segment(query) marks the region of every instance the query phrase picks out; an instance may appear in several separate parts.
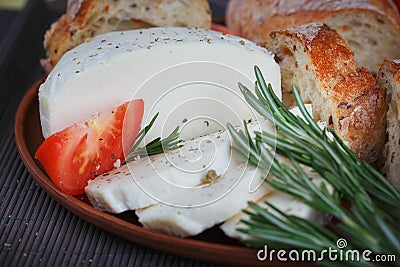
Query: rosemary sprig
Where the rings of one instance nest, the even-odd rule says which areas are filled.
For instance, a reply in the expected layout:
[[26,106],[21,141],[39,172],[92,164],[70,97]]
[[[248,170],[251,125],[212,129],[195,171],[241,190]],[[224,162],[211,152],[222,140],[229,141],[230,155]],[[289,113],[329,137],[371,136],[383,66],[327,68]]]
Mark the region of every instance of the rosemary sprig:
[[138,134],[137,138],[128,155],[123,163],[124,164],[133,160],[138,157],[143,157],[157,154],[177,149],[181,147],[181,143],[179,131],[179,126],[176,127],[167,137],[163,139],[160,137],[156,138],[141,148],[140,145],[141,143],[148,132],[151,129],[159,114],[158,112],[152,119],[149,124],[144,127]]
[[[325,228],[310,221],[286,215],[267,203],[273,209],[278,212],[279,217],[267,212],[255,204],[250,204],[251,208],[249,220],[243,222],[247,227],[239,230],[255,238],[248,241],[251,245],[262,246],[268,243],[283,247],[295,246],[300,248],[321,250],[334,246],[339,237],[345,237],[349,243],[347,248],[368,249],[381,254],[395,254],[398,260],[400,256],[400,233],[399,228],[400,212],[400,194],[383,176],[368,164],[360,160],[332,130],[329,137],[327,129],[321,129],[306,109],[297,88],[293,86],[293,94],[304,119],[292,114],[275,95],[270,84],[267,85],[258,67],[255,67],[256,78],[255,95],[241,83],[239,86],[247,102],[261,115],[275,124],[279,137],[267,132],[256,132],[253,139],[248,131],[236,131],[231,125],[227,126],[235,142],[234,150],[256,166],[268,168],[274,179],[266,179],[266,182],[276,189],[294,196],[304,201],[308,205],[333,217],[339,222],[334,225],[335,231],[329,231]],[[325,180],[318,188],[311,180],[307,173],[302,169],[301,165],[308,166]],[[291,166],[279,163],[268,147],[276,148],[276,153],[291,160]],[[329,193],[326,183],[332,185],[334,193]]]

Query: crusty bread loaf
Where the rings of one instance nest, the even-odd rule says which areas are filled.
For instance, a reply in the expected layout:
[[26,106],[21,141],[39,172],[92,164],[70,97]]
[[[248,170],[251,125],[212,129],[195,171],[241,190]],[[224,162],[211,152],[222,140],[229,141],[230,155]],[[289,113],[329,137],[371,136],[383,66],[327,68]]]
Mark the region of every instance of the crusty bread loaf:
[[293,103],[293,97],[290,95],[292,84],[296,85],[300,91],[304,101],[312,103],[314,116],[317,120],[320,119],[327,122],[328,127],[333,128],[343,140],[347,142],[352,150],[361,158],[369,162],[374,162],[381,152],[384,144],[385,126],[385,94],[383,88],[377,86],[374,77],[366,68],[358,68],[354,58],[354,54],[345,41],[336,31],[321,23],[311,23],[294,28],[271,33],[271,38],[266,47],[274,53],[281,68],[283,100],[288,107]]
[[400,21],[397,8],[391,0],[267,0],[230,0],[226,15],[228,26],[239,35],[254,41],[262,46],[270,40],[269,34],[273,31],[290,28],[313,22],[322,22],[335,29],[345,38],[355,54],[355,58],[358,65],[365,67],[374,73],[378,72],[379,64],[385,59],[400,58]]
[[385,163],[383,171],[387,176],[388,180],[400,191],[400,116],[400,60],[385,60],[381,67],[377,76],[377,83],[381,86],[386,89],[387,95],[387,112],[386,116],[387,120],[387,143],[385,144],[384,155],[384,159]]
[[47,58],[41,62],[47,73],[51,70],[65,52],[85,41],[99,34],[112,31],[153,27],[154,26],[179,26],[209,28],[211,24],[211,14],[209,5],[207,0],[121,0],[117,1],[111,0],[69,0],[66,14],[62,16],[59,20],[52,24],[51,28],[45,34],[44,46]]

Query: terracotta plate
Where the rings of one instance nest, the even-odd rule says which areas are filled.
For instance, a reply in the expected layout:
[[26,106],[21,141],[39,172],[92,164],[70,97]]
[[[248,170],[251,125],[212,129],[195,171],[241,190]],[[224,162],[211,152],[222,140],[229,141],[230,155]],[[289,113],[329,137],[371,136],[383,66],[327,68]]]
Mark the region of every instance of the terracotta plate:
[[[216,263],[223,264],[241,266],[265,266],[266,263],[258,261],[256,256],[257,250],[245,247],[238,242],[225,236],[222,231],[215,227],[193,238],[180,238],[164,234],[143,229],[138,221],[134,212],[128,212],[118,215],[113,215],[103,212],[98,211],[91,206],[85,195],[75,197],[64,193],[54,185],[39,164],[34,158],[34,153],[43,140],[40,125],[38,107],[38,99],[37,95],[39,85],[43,82],[43,78],[32,86],[23,99],[18,109],[15,122],[15,128],[16,144],[21,157],[25,165],[30,173],[41,187],[57,201],[69,210],[83,219],[94,225],[128,240],[151,248],[189,258]],[[268,266],[282,266],[282,263],[276,262]]]

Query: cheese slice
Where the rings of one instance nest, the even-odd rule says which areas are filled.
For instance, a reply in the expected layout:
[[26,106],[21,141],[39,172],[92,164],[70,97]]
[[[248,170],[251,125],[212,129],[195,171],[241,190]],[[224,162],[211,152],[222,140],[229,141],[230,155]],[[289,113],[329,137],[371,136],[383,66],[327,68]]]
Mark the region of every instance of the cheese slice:
[[[271,192],[256,202],[257,205],[269,212],[280,217],[278,213],[265,203],[266,201],[273,205],[286,214],[291,215],[310,220],[322,225],[327,223],[329,219],[325,214],[305,204],[302,200],[290,195],[273,189]],[[245,233],[238,231],[238,229],[245,229],[248,227],[241,221],[248,221],[249,217],[248,214],[242,211],[225,221],[219,228],[228,236],[240,240],[247,240],[252,238]],[[313,181],[318,187],[323,180],[317,176],[309,173],[310,176],[315,176]],[[333,191],[332,186],[327,185],[328,190]],[[251,211],[249,207],[246,210]]]
[[[242,120],[254,117],[253,113],[243,100],[237,85],[239,81],[252,88],[254,84],[254,65],[259,65],[267,81],[271,83],[280,98],[280,69],[270,52],[245,39],[205,29],[194,29],[174,27],[169,27],[106,33],[96,37],[67,52],[60,60],[39,89],[40,117],[44,138],[98,112],[111,109],[131,99],[143,98],[145,103],[145,113],[143,123],[147,123],[155,113],[159,112],[160,116],[153,128],[159,130],[148,134],[149,139],[160,136],[160,128],[164,134],[186,121],[198,118],[182,135],[183,139],[188,139],[217,131],[228,122],[239,124]],[[207,128],[202,127],[204,118],[212,118],[213,123]]]
[[[190,200],[178,197],[184,193],[205,192],[209,193],[209,186],[213,179],[212,175],[224,177],[220,180],[228,179],[229,174],[231,179],[238,178],[234,180],[225,182],[223,188],[218,187],[215,189],[212,183],[212,197],[221,197],[229,191],[244,173],[250,177],[254,170],[247,170],[242,160],[238,159],[231,151],[231,137],[227,131],[220,131],[209,135],[184,142],[183,147],[177,150],[140,159],[129,163],[119,168],[100,176],[90,182],[84,189],[92,205],[97,209],[113,213],[119,213],[129,210],[133,210],[159,203],[183,207],[203,204],[205,197],[199,199],[194,195]],[[263,129],[272,129],[269,123],[265,121],[249,123],[248,128],[252,131],[259,131]],[[255,189],[261,182],[254,181],[253,188]],[[206,178],[212,180],[208,182],[203,180]]]
[[[265,175],[258,169],[245,163],[243,163],[228,170],[215,182],[211,185],[196,189],[189,189],[182,194],[176,195],[174,199],[179,203],[186,203],[186,206],[171,205],[160,203],[144,209],[135,210],[137,215],[144,228],[166,233],[172,235],[184,237],[196,235],[211,227],[224,221],[245,208],[246,208],[248,201],[255,201],[272,190],[272,188],[263,182]],[[251,190],[252,185],[260,185],[255,190]]]

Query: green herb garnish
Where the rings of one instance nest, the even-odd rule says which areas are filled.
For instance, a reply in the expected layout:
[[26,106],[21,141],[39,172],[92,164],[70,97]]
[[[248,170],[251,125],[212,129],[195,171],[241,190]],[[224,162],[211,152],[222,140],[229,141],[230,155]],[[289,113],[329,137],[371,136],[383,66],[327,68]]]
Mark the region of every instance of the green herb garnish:
[[[281,248],[295,247],[303,249],[314,249],[320,251],[330,247],[336,248],[336,242],[340,237],[348,240],[347,249],[367,249],[380,254],[393,254],[400,259],[400,194],[381,174],[368,164],[360,160],[332,130],[330,138],[327,129],[321,129],[306,110],[297,88],[293,85],[293,94],[304,119],[292,114],[275,95],[270,84],[267,85],[259,68],[255,67],[256,78],[255,95],[241,83],[239,86],[247,102],[262,116],[274,123],[279,137],[267,132],[256,132],[253,139],[247,129],[243,132],[235,130],[231,125],[227,125],[235,143],[234,150],[254,165],[269,171],[273,178],[264,180],[276,190],[295,196],[308,205],[331,216],[336,223],[332,224],[333,229],[324,227],[308,220],[285,214],[267,203],[270,207],[278,212],[278,217],[264,210],[254,203],[250,204],[249,220],[243,221],[245,226],[237,230],[248,234],[252,239],[244,242],[256,247],[262,247],[266,244]],[[317,187],[301,166],[308,166],[326,181]],[[277,162],[268,147],[276,148],[276,153],[291,160],[291,166]],[[328,191],[326,182],[334,187],[334,194]],[[371,265],[372,262],[345,263]],[[322,265],[336,264],[327,262]]]
[[140,145],[146,135],[151,128],[158,117],[159,113],[157,113],[152,119],[149,124],[139,131],[137,138],[128,155],[123,163],[124,164],[133,160],[138,157],[143,157],[157,154],[177,149],[181,147],[181,143],[179,131],[179,126],[176,127],[167,137],[163,139],[159,137],[153,140],[141,148]]

